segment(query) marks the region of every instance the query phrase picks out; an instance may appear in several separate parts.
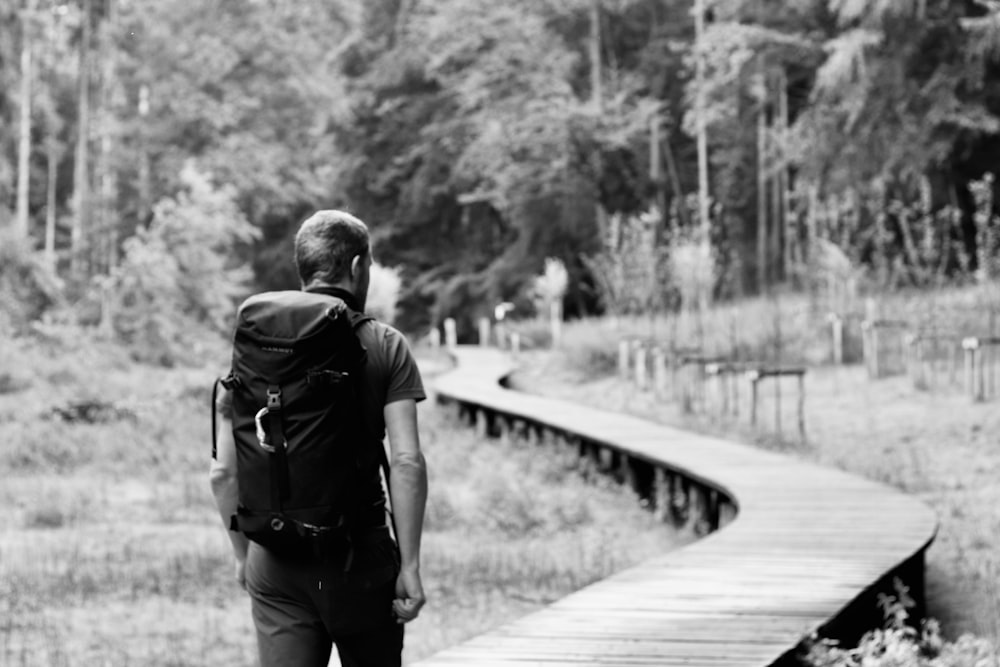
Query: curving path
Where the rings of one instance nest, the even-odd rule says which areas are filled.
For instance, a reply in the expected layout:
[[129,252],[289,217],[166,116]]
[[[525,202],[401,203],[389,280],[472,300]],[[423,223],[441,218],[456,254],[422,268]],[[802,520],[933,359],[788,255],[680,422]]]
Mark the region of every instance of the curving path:
[[476,665],[497,667],[611,665],[619,667],[659,665],[754,666],[790,663],[801,640],[814,631],[850,640],[881,619],[874,596],[881,591],[891,592],[894,578],[905,581],[920,606],[923,595],[924,554],[935,535],[937,520],[926,505],[893,489],[851,475],[746,446],[568,402],[505,390],[499,383],[511,368],[506,356],[493,349],[457,348],[457,367],[432,383],[439,399],[455,402],[487,423],[522,424],[555,432],[600,460],[636,473],[625,478],[647,490],[658,503],[681,488],[711,515],[728,505],[736,509],[733,519],[697,542],[650,560],[576,592],[539,611],[419,662],[422,667]]

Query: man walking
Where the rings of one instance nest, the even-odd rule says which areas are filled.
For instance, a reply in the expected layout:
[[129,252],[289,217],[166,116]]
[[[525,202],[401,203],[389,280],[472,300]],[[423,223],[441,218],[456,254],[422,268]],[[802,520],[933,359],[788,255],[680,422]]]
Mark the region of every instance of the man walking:
[[[344,667],[400,666],[404,623],[416,618],[425,600],[420,574],[420,546],[428,478],[417,432],[416,403],[425,398],[420,374],[403,336],[389,325],[361,318],[354,331],[365,352],[358,392],[360,414],[335,415],[337,419],[362,420],[362,431],[373,435],[371,446],[382,447],[381,440],[388,434],[392,472],[388,485],[398,550],[386,524],[385,500],[378,469],[379,456],[362,457],[366,462],[358,472],[357,498],[352,498],[348,556],[333,560],[308,553],[293,557],[262,546],[236,530],[229,531],[235,557],[235,579],[249,592],[262,667],[281,665],[326,667],[334,644]],[[364,312],[372,255],[367,227],[354,216],[340,211],[326,210],[315,213],[302,224],[295,238],[295,262],[304,292],[334,296],[356,313]],[[225,526],[239,527],[244,516],[237,463],[239,445],[233,432],[233,400],[231,390],[221,395],[217,408],[221,417],[217,449],[210,473],[212,491]],[[261,447],[273,452],[274,438],[268,439],[261,432],[261,411],[256,421]],[[292,473],[284,484],[295,487],[293,452],[289,446],[287,456]],[[282,521],[271,520],[272,529],[284,530]]]

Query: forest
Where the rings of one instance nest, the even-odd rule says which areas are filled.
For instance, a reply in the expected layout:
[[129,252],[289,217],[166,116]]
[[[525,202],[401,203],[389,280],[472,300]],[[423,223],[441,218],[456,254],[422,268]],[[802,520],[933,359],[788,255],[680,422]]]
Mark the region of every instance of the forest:
[[994,0],[441,0],[212,0],[1,0],[0,25],[0,321],[15,329],[44,318],[100,327],[120,340],[166,356],[197,331],[226,331],[237,299],[254,290],[296,287],[290,242],[300,220],[317,208],[344,208],[362,217],[372,228],[376,260],[401,278],[397,324],[414,333],[454,316],[470,336],[475,319],[510,301],[522,316],[533,311],[532,289],[547,260],[560,260],[570,277],[563,305],[567,316],[668,311],[691,299],[684,272],[700,274],[704,298],[729,299],[780,289],[806,289],[844,270],[879,290],[987,281],[998,271],[997,171],[1000,165],[1000,5]]

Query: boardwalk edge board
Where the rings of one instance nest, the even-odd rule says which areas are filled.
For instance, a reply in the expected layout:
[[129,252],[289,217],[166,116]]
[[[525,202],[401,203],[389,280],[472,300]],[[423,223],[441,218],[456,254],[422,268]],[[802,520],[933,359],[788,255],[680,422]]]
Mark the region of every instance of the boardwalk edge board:
[[[881,484],[755,448],[561,400],[519,393],[503,386],[513,367],[510,358],[499,350],[459,346],[451,350],[456,368],[434,379],[430,387],[439,402],[455,404],[482,435],[549,438],[591,460],[594,467],[630,485],[665,522],[688,522],[704,534],[699,540],[590,585],[538,611],[415,663],[421,667],[452,665],[615,665],[662,664],[759,666],[792,664],[801,641],[814,632],[850,643],[882,621],[877,594],[893,593],[896,580],[906,585],[917,604],[914,615],[923,614],[925,553],[936,535],[937,517],[923,502]],[[759,638],[753,642],[734,641],[732,634]]]

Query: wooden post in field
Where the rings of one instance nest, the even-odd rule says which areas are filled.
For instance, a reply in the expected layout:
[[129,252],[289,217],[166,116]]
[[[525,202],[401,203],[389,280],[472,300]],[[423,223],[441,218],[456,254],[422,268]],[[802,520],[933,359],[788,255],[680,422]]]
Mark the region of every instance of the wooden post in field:
[[456,323],[453,318],[448,318],[444,320],[445,340],[446,347],[449,349],[454,349],[457,345],[457,338]]
[[877,331],[874,326],[874,322],[866,319],[862,324],[863,355],[866,369],[869,378],[877,378],[879,365],[878,356]]
[[933,384],[929,378],[934,369],[932,363],[928,373],[927,356],[925,346],[926,339],[918,333],[909,333],[904,336],[905,362],[906,372],[911,379],[915,388],[920,389],[929,389]]
[[520,352],[520,335],[516,332],[512,332],[510,335],[510,348],[512,355],[517,356]]
[[983,358],[983,348],[982,341],[976,337],[968,337],[963,340],[962,345],[965,352],[965,363],[966,389],[973,401],[985,401],[985,378]]
[[648,386],[648,372],[646,348],[644,344],[639,343],[635,350],[635,380],[637,388],[641,391],[645,391]]
[[562,322],[562,315],[563,311],[561,299],[554,299],[550,305],[550,324],[552,344],[553,349],[559,347],[561,342]]
[[481,317],[478,322],[479,340],[479,345],[482,347],[487,347],[490,343],[490,335],[491,325],[489,317]]
[[619,341],[618,352],[618,368],[619,376],[623,379],[627,379],[629,372],[629,367],[630,341],[624,339]]
[[757,426],[757,411],[759,394],[758,387],[761,381],[767,378],[772,378],[775,384],[775,428],[780,435],[781,429],[781,412],[780,408],[781,396],[778,386],[781,378],[787,376],[797,376],[798,380],[797,385],[798,392],[797,401],[797,425],[801,441],[805,444],[806,436],[804,411],[805,401],[805,390],[804,377],[807,370],[803,367],[783,367],[765,368],[761,367],[747,371],[746,375],[751,384],[751,426]]
[[832,362],[836,365],[842,365],[844,362],[844,320],[838,313],[830,313],[827,317],[831,327],[832,349]]
[[865,317],[862,323],[862,337],[863,355],[869,378],[877,378],[879,365],[878,360],[878,353],[879,347],[877,339],[877,332],[875,331],[874,324],[879,318],[879,311],[878,304],[872,297],[865,300]]
[[653,348],[652,353],[652,368],[653,386],[654,394],[658,397],[663,397],[666,392],[666,356],[664,350],[658,346]]
[[441,344],[441,334],[439,329],[435,325],[435,327],[431,329],[428,336],[430,345],[432,350],[436,351],[440,348]]

